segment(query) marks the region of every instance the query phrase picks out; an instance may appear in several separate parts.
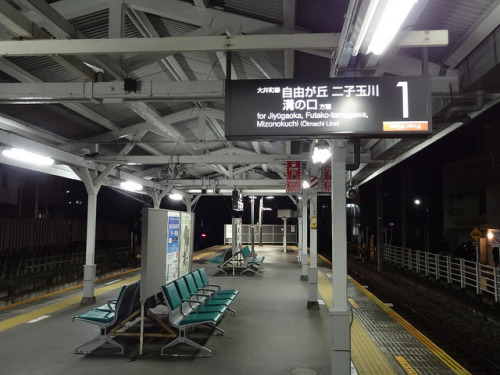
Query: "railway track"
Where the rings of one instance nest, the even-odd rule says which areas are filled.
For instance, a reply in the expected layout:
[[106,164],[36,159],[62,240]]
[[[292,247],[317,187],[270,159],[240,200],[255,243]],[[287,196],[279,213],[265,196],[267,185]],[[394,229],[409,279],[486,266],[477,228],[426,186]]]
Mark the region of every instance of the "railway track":
[[500,326],[495,318],[482,313],[477,313],[479,309],[477,305],[472,306],[470,301],[457,301],[453,295],[448,295],[446,290],[439,292],[429,286],[409,278],[404,272],[388,269],[381,273],[376,272],[372,265],[362,264],[355,260],[350,259],[348,263],[349,275],[363,284],[369,286],[371,292],[384,301],[392,303],[395,311],[445,351],[474,375],[487,375],[500,374]]
[[473,375],[483,375],[500,374],[500,367],[482,354],[463,341],[463,338],[458,337],[436,324],[428,317],[403,303],[400,303],[396,309],[396,311],[414,326],[417,328],[439,346],[443,347],[454,359],[470,371]]

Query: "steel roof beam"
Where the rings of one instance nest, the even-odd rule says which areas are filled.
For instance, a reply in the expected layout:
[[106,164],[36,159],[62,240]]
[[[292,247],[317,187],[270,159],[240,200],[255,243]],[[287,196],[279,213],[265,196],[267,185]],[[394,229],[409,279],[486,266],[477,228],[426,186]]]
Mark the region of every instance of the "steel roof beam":
[[[232,187],[236,186],[245,187],[267,187],[265,186],[283,187],[286,181],[279,179],[243,179],[239,180],[235,179],[222,179],[217,181],[219,182],[218,187]],[[196,180],[192,179],[169,179],[161,182],[162,185],[169,185],[177,187],[190,187],[194,188],[199,187],[206,186],[207,182],[200,179]]]
[[[69,83],[55,82],[47,83],[38,80],[34,82],[18,83],[8,83],[0,85],[0,101],[6,103],[50,103],[103,101],[121,99],[125,101],[147,101],[175,99],[191,99],[195,100],[216,99],[224,98],[224,80],[173,82],[162,82],[138,81],[138,92],[125,92],[123,81],[105,82],[77,82]],[[7,60],[0,59],[0,69],[10,72],[18,72],[12,76],[28,81],[36,78],[28,73],[24,74],[22,70]],[[224,112],[213,109],[207,109],[213,116]],[[194,109],[198,111],[202,109]]]
[[165,133],[165,135],[173,139],[181,145],[185,149],[192,154],[196,154],[197,150],[192,146],[185,142],[185,137],[173,127],[173,126],[163,119],[161,117],[152,107],[145,103],[139,102],[134,102],[132,103],[128,103],[129,108],[131,109],[140,116],[147,122],[160,130]]
[[216,154],[202,155],[176,155],[154,156],[129,156],[125,157],[115,156],[96,156],[93,160],[101,162],[114,162],[124,164],[137,164],[150,165],[173,164],[222,164],[227,165],[231,164],[236,165],[259,164],[273,164],[278,162],[293,161],[303,161],[308,160],[309,154],[285,155],[268,155],[247,154],[241,155],[220,155]]
[[[4,0],[0,0],[0,23],[16,36],[22,39],[37,39],[41,38],[48,39],[52,37],[42,30],[34,23],[19,12]],[[79,78],[89,80],[95,80],[95,72],[86,66],[80,61],[72,57],[58,56],[51,56],[52,59],[60,65],[76,74]]]
[[[134,71],[157,62],[163,58],[168,57],[174,53],[161,52],[156,53],[152,53],[145,55],[133,55],[124,59],[124,66],[127,71]],[[201,27],[191,32],[184,34],[184,37],[206,36],[215,35],[220,35],[224,34],[224,29],[217,27],[212,27],[212,25],[207,27]]]
[[63,40],[59,39],[49,40],[0,41],[0,56],[46,56],[55,54],[60,55],[110,54],[121,53],[145,53],[165,51],[165,53],[180,53],[196,51],[282,50],[291,49],[335,49],[338,44],[339,34],[333,33],[312,33],[310,34],[294,34],[286,35],[278,34],[256,35],[212,36],[184,37],[148,38],[145,44],[145,38],[82,39]]

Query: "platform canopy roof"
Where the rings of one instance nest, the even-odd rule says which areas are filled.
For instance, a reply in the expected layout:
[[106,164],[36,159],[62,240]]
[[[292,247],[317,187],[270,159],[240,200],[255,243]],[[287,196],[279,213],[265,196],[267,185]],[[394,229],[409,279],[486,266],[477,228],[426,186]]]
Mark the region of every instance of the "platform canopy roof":
[[[285,194],[286,161],[303,161],[308,166],[314,139],[268,139],[232,140],[225,137],[225,79],[240,80],[295,78],[324,79],[331,77],[431,76],[433,128],[431,135],[417,138],[362,138],[359,142],[346,139],[347,163],[358,167],[346,173],[346,183],[356,186],[362,184],[495,106],[499,100],[498,68],[500,0],[420,0],[415,4],[389,49],[379,56],[367,52],[363,42],[357,54],[362,28],[373,0],[10,0],[0,0],[0,149],[21,148],[54,158],[54,166],[32,168],[64,177],[90,180],[96,186],[104,185],[116,187],[123,181],[130,180],[142,185],[145,192],[158,199],[173,191],[192,197],[206,189],[206,194],[228,193],[237,188],[247,194]],[[25,166],[0,154],[0,163]]]

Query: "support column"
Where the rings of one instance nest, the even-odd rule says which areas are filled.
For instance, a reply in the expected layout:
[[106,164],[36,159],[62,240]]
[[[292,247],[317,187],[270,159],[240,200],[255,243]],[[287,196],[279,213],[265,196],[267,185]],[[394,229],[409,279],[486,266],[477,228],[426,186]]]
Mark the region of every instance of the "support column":
[[283,234],[283,250],[286,254],[287,250],[287,217],[283,218],[283,229],[284,227]]
[[100,175],[97,176],[95,171],[91,171],[87,169],[79,168],[73,168],[73,171],[78,175],[85,186],[88,197],[87,222],[86,253],[86,262],[84,266],[83,289],[83,294],[81,302],[82,305],[94,304],[96,300],[94,293],[94,289],[96,277],[95,252],[96,226],[97,196],[102,182],[111,171],[112,167],[108,169]]
[[309,263],[310,263],[308,276],[309,288],[309,293],[307,305],[307,309],[319,310],[318,295],[318,280],[317,257],[317,195],[315,191],[310,191],[310,250]]
[[94,293],[94,289],[96,277],[95,252],[96,226],[97,195],[99,191],[88,191],[87,227],[86,248],[86,262],[84,266],[83,289],[83,296],[81,302],[82,305],[94,304],[96,300]]
[[255,201],[256,197],[252,195],[251,200],[251,228],[250,226],[251,232],[250,231],[251,239],[251,250],[250,254],[251,256],[255,256],[256,255],[255,250],[255,234],[254,221],[255,223],[254,217]]
[[264,197],[261,197],[259,203],[259,225],[258,223],[259,231],[259,246],[261,246],[263,245],[262,238],[262,227],[263,209],[263,201]]
[[301,230],[302,232],[302,243],[301,264],[301,274],[300,279],[306,281],[308,280],[308,253],[307,249],[308,227],[308,198],[306,193],[303,193],[302,200],[303,209],[302,207],[303,217]]
[[345,140],[334,140],[329,144],[332,151],[331,161],[332,165],[331,171],[332,185],[331,201],[332,211],[332,257],[333,289],[333,308],[330,312],[332,317],[332,363],[331,367],[332,371],[332,375],[347,375],[351,373],[351,348],[350,325],[351,313],[348,307],[347,296],[347,255],[346,194],[345,161],[346,157]]

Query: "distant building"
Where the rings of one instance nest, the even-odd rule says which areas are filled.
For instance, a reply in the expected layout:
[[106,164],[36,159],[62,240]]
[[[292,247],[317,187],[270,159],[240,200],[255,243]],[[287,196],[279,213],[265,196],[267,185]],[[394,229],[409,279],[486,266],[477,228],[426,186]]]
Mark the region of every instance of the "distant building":
[[471,148],[468,156],[456,161],[448,162],[443,164],[443,224],[444,234],[452,250],[465,241],[472,241],[470,234],[475,227],[483,231],[489,228],[500,228],[500,132],[497,119],[486,120],[482,125],[478,125],[478,137],[469,139],[465,145]]

